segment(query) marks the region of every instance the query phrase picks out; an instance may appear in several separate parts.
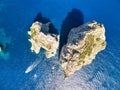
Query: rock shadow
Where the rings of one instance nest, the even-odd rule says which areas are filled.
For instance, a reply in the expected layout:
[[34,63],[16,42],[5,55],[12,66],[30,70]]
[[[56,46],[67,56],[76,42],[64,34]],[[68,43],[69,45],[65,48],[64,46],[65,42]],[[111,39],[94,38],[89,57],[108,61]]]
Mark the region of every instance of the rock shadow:
[[82,12],[78,9],[74,8],[73,10],[72,8],[72,11],[68,13],[67,17],[65,19],[62,24],[60,34],[60,42],[59,46],[60,44],[59,49],[59,54],[61,52],[62,46],[66,44],[67,42],[67,37],[69,33],[72,28],[77,27],[83,24],[84,22],[84,16]]
[[42,23],[45,24],[49,22],[50,22],[49,29],[49,33],[58,34],[58,30],[55,28],[50,19],[47,18],[42,16],[43,15],[39,12],[36,16],[34,20],[34,22],[37,21]]

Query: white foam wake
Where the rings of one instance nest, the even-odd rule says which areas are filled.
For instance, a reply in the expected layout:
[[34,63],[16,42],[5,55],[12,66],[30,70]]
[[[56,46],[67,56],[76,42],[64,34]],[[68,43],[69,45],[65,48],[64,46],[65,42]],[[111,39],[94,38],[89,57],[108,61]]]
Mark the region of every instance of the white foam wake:
[[39,64],[41,60],[38,58],[40,57],[36,58],[36,60],[26,69],[25,73],[29,73],[30,72]]
[[36,61],[38,60],[34,61],[32,65],[31,65],[26,69],[25,73],[28,73],[34,69],[40,62],[41,61]]

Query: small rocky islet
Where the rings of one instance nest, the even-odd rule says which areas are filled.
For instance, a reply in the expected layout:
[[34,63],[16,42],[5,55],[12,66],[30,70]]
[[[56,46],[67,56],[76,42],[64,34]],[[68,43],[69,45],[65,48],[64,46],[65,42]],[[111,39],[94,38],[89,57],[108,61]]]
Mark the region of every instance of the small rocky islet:
[[93,21],[89,22],[80,26],[76,27],[72,29],[71,30],[69,33],[68,37],[67,44],[63,46],[61,51],[59,60],[62,67],[65,73],[65,77],[69,77],[72,74],[77,70],[78,70],[83,67],[82,66],[90,64],[96,56],[100,51],[105,49],[106,45],[105,36],[105,29],[103,25],[104,24],[97,23],[96,21]]
[[31,50],[37,54],[38,54],[41,48],[45,49],[46,51],[46,57],[49,58],[53,56],[55,56],[57,50],[59,45],[59,35],[49,33],[49,26],[50,22],[49,22],[45,24],[41,24],[43,23],[37,21],[35,22],[34,22],[30,28],[30,32],[29,30],[28,33],[30,36],[29,42],[30,41],[32,45],[31,48]]
[[[64,71],[65,77],[66,78],[70,76],[72,74],[77,70],[81,69],[82,67],[82,66],[90,64],[99,52],[105,49],[106,45],[105,29],[103,24],[101,24],[93,20],[89,22],[79,26],[71,29],[68,36],[67,41],[67,42],[62,48],[61,53],[60,51],[60,56],[58,59],[59,62]],[[29,41],[31,42],[32,46],[31,45],[31,50],[37,54],[40,52],[40,48],[42,48],[46,50],[46,57],[49,58],[54,57],[57,52],[57,50],[59,46],[59,38],[60,36],[56,34],[49,33],[49,26],[50,22],[49,22],[45,24],[40,23],[42,22],[35,21],[30,28],[30,32],[29,30],[28,33],[30,36]]]

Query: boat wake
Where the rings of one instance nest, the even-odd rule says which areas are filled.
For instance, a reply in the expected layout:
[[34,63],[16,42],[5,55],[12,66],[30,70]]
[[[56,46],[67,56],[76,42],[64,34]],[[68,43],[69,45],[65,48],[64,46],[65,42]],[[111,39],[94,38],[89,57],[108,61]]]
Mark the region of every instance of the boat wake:
[[37,67],[37,66],[41,61],[42,60],[44,59],[40,59],[39,55],[32,64],[27,68],[25,72],[26,74],[30,72],[36,67]]

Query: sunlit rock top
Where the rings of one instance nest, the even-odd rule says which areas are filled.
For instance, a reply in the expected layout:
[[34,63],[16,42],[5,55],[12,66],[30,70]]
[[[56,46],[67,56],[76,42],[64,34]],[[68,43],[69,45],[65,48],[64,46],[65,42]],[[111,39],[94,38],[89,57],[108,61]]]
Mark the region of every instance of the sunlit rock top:
[[46,23],[47,24],[42,24],[42,23],[35,21],[37,22],[34,22],[30,28],[30,31],[28,31],[29,36],[30,34],[30,39],[29,40],[31,43],[32,44],[31,49],[33,51],[36,53],[39,53],[40,49],[42,48],[46,50],[46,57],[49,58],[55,55],[59,45],[59,35],[49,33],[49,26],[50,22]]
[[105,35],[105,29],[103,25],[104,24],[97,23],[96,21],[92,21],[90,22],[89,22],[78,27],[71,29],[71,31],[69,33],[68,37],[67,44],[63,46],[61,51],[59,60],[64,71],[66,77],[68,77],[72,74],[77,70],[78,70],[83,66],[91,63],[94,58],[95,58],[96,54],[102,50],[104,50],[106,46]]

